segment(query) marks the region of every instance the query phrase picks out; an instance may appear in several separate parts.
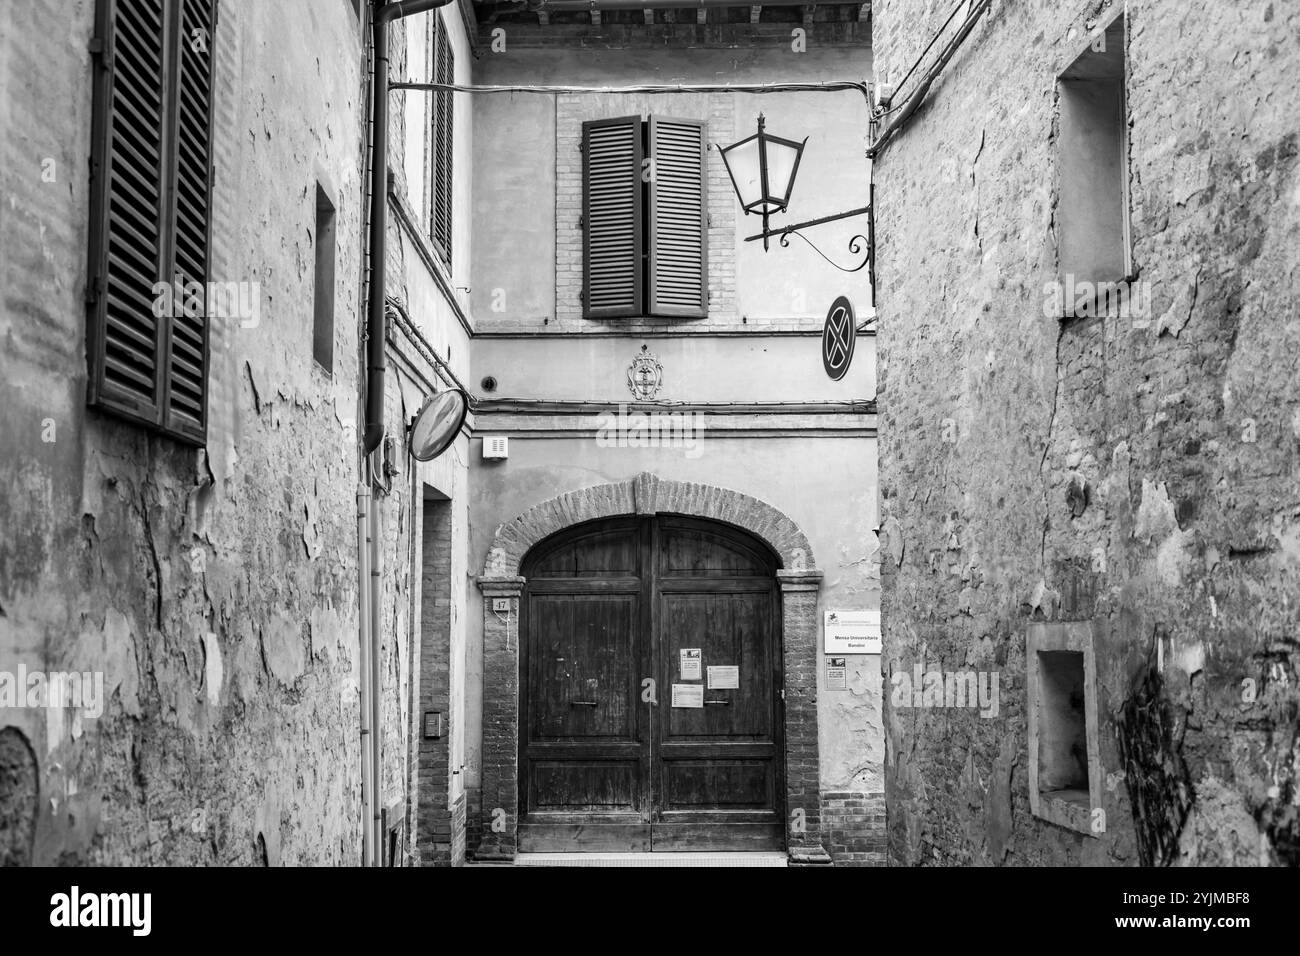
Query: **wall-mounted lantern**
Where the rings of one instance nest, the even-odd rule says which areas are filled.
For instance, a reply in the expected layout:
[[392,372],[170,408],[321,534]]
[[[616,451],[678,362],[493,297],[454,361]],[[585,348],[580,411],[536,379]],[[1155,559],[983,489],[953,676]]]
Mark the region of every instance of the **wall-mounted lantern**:
[[790,198],[802,153],[807,140],[797,142],[773,136],[765,131],[765,118],[761,113],[758,118],[758,130],[756,134],[719,150],[741,204],[746,214],[757,213],[763,217],[764,231],[764,248],[767,249],[768,218],[771,214],[785,211]]
[[[766,132],[764,116],[759,114],[757,134],[719,150],[745,214],[762,215],[763,228],[760,233],[745,238],[747,242],[762,239],[766,251],[771,237],[778,236],[782,247],[788,246],[790,235],[798,235],[829,263],[842,271],[855,273],[873,260],[873,236],[854,235],[849,244],[850,252],[856,255],[866,253],[862,262],[851,268],[841,266],[831,260],[798,231],[808,227],[872,212],[870,205],[849,211],[774,229],[769,228],[769,216],[786,211],[807,138],[800,142],[774,136]],[[874,233],[870,225],[867,232]]]

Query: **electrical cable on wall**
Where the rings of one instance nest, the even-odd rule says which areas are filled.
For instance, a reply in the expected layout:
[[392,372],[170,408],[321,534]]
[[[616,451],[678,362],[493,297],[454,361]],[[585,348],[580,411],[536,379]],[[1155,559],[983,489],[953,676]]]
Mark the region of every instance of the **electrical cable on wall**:
[[[925,57],[948,28],[957,14],[963,7],[968,5],[969,0],[959,0],[943,24],[935,34],[891,93],[891,99],[899,93]],[[891,109],[884,110],[877,118],[882,118],[900,110],[907,101],[906,100]]]
[[873,117],[873,124],[896,111],[901,111],[876,138],[874,143],[867,149],[867,158],[873,161],[924,101],[931,86],[974,28],[975,24],[990,9],[992,0],[975,0],[966,19],[952,40],[947,44],[934,63],[927,71],[915,90],[902,105],[886,114],[880,114]]
[[854,91],[861,92],[869,107],[872,101],[869,83],[860,81],[844,81],[770,83],[762,84],[648,84],[614,87],[534,85],[488,85],[478,86],[448,83],[402,81],[389,83],[389,90],[407,89],[434,92],[451,92],[495,94],[500,93],[531,93],[561,95],[603,94],[608,95],[637,94],[667,94],[740,92],[757,94],[799,92],[833,92]]

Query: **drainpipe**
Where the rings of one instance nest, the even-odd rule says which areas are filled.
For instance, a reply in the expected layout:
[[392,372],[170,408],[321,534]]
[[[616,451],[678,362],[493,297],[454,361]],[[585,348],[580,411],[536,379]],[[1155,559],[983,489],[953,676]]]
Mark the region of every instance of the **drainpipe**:
[[359,590],[359,620],[361,631],[359,660],[360,696],[360,726],[362,773],[362,866],[373,866],[373,832],[372,822],[376,803],[374,791],[372,749],[371,699],[372,695],[370,657],[371,653],[369,600],[370,596],[369,549],[364,546],[367,538],[372,493],[368,482],[363,480],[357,488],[357,516]]
[[435,9],[448,4],[452,0],[405,0],[381,3],[375,0],[372,18],[374,77],[372,84],[371,170],[369,255],[370,263],[367,334],[368,366],[366,405],[363,444],[365,455],[373,452],[382,439],[384,432],[384,379],[386,368],[385,339],[385,286],[387,211],[387,161],[389,98],[388,26],[391,21]]
[[[372,0],[372,118],[370,136],[371,181],[367,321],[367,372],[362,441],[363,459],[378,447],[384,435],[385,321],[389,85],[389,22],[447,5],[452,0]],[[380,701],[382,682],[380,663],[382,604],[382,555],[379,545],[379,512],[367,478],[363,478],[363,485],[358,491],[358,562],[360,582],[359,611],[362,674],[361,729],[363,744],[363,865],[380,865],[383,860],[383,835],[381,831],[382,794]]]

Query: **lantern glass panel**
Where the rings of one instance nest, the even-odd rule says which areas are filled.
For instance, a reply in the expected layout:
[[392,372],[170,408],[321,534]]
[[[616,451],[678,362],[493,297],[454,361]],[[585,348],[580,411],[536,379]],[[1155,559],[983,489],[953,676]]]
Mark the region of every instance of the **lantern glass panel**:
[[743,207],[748,211],[755,208],[763,200],[758,136],[754,136],[723,150],[722,154]]
[[771,204],[767,211],[772,212],[784,209],[788,203],[793,184],[794,175],[803,145],[769,137],[765,143],[768,172],[768,194],[766,198]]

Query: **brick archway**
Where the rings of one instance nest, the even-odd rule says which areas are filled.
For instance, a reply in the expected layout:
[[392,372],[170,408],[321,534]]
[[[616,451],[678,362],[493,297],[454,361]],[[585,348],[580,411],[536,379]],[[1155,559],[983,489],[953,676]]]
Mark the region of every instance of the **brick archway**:
[[497,528],[478,581],[484,602],[484,652],[482,778],[482,839],[475,856],[480,859],[513,859],[517,851],[519,704],[520,691],[518,613],[524,578],[519,575],[523,559],[533,546],[556,532],[587,521],[625,515],[678,514],[710,519],[740,527],[766,542],[781,560],[777,576],[782,594],[781,627],[784,672],[787,841],[791,858],[803,862],[830,862],[821,842],[819,766],[816,701],[817,598],[822,575],[815,565],[810,544],[801,529],[778,509],[749,495],[709,485],[669,480],[644,472],[633,479],[572,491],[538,504]]

